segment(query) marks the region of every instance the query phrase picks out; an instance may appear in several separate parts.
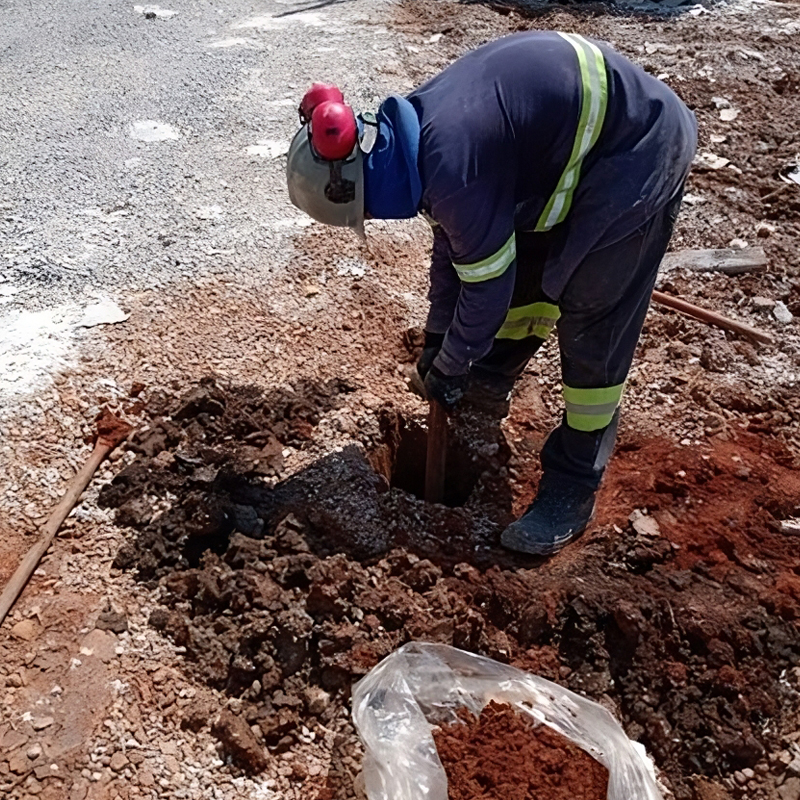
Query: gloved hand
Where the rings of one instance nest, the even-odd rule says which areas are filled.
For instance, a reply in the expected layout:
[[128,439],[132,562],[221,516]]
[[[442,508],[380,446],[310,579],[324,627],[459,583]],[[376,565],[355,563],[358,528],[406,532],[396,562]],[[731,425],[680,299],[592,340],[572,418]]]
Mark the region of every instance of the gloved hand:
[[452,411],[464,396],[468,383],[468,375],[449,376],[444,374],[436,366],[431,366],[427,373],[424,383],[426,394],[428,400],[436,401],[448,411]]
[[425,331],[423,350],[418,360],[416,367],[420,378],[424,381],[430,369],[444,342],[445,334],[438,334]]

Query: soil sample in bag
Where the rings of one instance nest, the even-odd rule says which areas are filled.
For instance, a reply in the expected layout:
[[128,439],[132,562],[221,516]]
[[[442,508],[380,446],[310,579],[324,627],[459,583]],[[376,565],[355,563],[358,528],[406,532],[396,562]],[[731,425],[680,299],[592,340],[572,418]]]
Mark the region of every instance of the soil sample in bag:
[[537,725],[508,706],[490,703],[477,718],[469,714],[462,715],[462,721],[433,731],[434,740],[448,779],[449,800],[607,800],[608,770],[579,747],[545,725]]

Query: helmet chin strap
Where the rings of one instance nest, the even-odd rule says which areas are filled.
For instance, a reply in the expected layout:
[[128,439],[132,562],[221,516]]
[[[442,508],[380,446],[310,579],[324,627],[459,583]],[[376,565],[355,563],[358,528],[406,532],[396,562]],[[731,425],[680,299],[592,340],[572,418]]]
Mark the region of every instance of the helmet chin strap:
[[376,114],[372,112],[362,112],[356,117],[359,124],[359,145],[362,151],[365,155],[370,153],[376,142],[378,134],[378,122]]

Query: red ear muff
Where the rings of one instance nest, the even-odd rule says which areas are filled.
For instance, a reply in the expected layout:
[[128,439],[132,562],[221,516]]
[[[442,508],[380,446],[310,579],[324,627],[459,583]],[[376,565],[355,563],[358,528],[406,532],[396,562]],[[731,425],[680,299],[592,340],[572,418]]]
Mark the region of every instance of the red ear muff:
[[332,84],[314,83],[304,96],[299,107],[299,112],[301,124],[305,124],[311,120],[314,109],[322,103],[328,101],[340,103],[344,103],[344,98],[342,93],[337,86]]
[[354,113],[350,107],[341,102],[326,101],[316,106],[312,113],[310,126],[311,144],[318,155],[325,160],[333,161],[347,158],[354,149],[357,139],[357,125]]

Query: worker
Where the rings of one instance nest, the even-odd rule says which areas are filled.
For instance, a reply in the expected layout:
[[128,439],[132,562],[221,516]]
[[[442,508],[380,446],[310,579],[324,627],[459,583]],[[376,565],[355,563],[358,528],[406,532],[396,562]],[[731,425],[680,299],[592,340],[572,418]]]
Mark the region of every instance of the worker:
[[291,202],[320,222],[353,228],[363,236],[364,218],[401,219],[424,215],[434,230],[424,351],[416,366],[428,397],[450,410],[467,401],[505,415],[510,392],[535,352],[556,327],[560,352],[565,410],[560,425],[549,434],[541,453],[543,473],[534,502],[501,536],[502,545],[526,554],[552,555],[586,528],[594,511],[596,494],[615,442],[620,403],[660,263],[668,245],[696,145],[696,119],[670,88],[604,44],[575,34],[537,31],[512,34],[469,52],[406,97],[388,96],[375,115],[354,115],[337,88],[315,83],[300,108],[302,127],[291,144],[286,170]]

